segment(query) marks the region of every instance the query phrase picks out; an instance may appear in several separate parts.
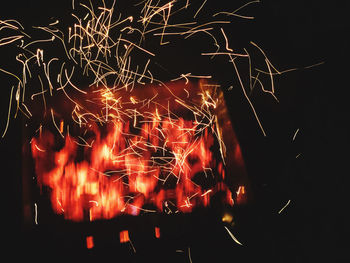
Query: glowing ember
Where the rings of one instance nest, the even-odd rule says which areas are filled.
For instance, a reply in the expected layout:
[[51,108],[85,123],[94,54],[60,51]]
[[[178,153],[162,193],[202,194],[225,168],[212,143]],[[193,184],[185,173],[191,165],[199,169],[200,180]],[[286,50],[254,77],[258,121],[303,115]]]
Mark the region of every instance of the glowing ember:
[[155,227],[155,237],[159,239],[160,237],[160,228],[159,227]]
[[[232,155],[235,159],[225,159],[226,150],[222,141],[223,131],[218,123],[223,121],[215,115],[217,110],[223,111],[225,107],[222,97],[216,97],[212,94],[221,94],[210,84],[201,82],[197,85],[191,83],[191,93],[187,92],[186,104],[181,96],[184,92],[181,83],[170,84],[167,90],[151,86],[134,92],[132,104],[120,94],[118,109],[110,106],[108,118],[113,115],[113,120],[102,126],[92,122],[87,126],[83,135],[76,138],[70,134],[62,135],[64,139],[55,139],[53,134],[47,130],[40,132],[38,137],[33,138],[31,143],[38,183],[41,189],[45,187],[49,190],[52,207],[57,214],[63,214],[66,219],[78,221],[84,220],[109,219],[122,213],[137,215],[142,211],[147,212],[165,211],[166,213],[189,212],[196,206],[208,206],[212,195],[220,191],[226,193],[226,203],[233,205],[232,194],[225,182],[225,166],[227,161],[242,163],[241,155]],[[236,195],[240,197],[245,193],[244,186],[240,186]],[[76,141],[84,140],[89,147],[83,146]],[[234,145],[235,152],[240,152],[238,144]],[[143,205],[152,205],[152,209],[146,209]],[[117,112],[124,117],[116,118]],[[229,135],[234,135],[231,126]],[[151,96],[150,92],[156,94]]]
[[126,230],[124,230],[120,232],[120,243],[125,243],[130,241],[129,236],[129,232]]
[[87,236],[86,239],[86,245],[88,249],[92,249],[94,246],[93,236]]

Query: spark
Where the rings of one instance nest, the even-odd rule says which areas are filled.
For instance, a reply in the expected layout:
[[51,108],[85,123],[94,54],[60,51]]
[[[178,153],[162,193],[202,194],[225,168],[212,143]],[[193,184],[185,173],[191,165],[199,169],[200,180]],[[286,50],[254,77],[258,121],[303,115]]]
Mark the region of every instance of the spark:
[[221,31],[225,39],[225,47],[227,51],[233,52],[233,49],[229,48],[228,44],[228,40],[226,35],[223,29],[224,28],[220,28]]
[[10,98],[9,102],[9,106],[7,120],[6,124],[5,129],[2,135],[2,137],[3,139],[7,131],[9,125],[10,119],[11,109],[12,99],[14,87],[14,85],[11,90]]
[[189,246],[188,248],[188,252],[189,262],[192,263],[191,253],[190,248]]
[[295,140],[297,135],[299,131],[299,127],[295,132],[293,136],[292,141],[294,141]]
[[35,148],[39,151],[42,152],[46,152],[46,150],[39,148],[37,144],[34,144]]
[[[183,78],[185,79],[185,84],[186,86],[189,82],[189,78],[207,79],[211,79],[212,77],[213,76],[203,75],[192,75],[192,73],[187,73],[185,74],[181,74],[180,77],[170,80],[173,81],[177,81]],[[184,91],[185,89],[188,94],[188,92],[185,88]]]
[[136,249],[131,240],[130,238],[129,241],[129,242],[134,252],[135,253],[136,253]]
[[37,203],[34,203],[34,215],[35,213],[34,220],[35,224],[38,225],[38,213],[37,209],[38,211]]
[[202,196],[202,197],[210,193],[211,192],[213,191],[210,189],[208,190],[200,196]]
[[132,207],[138,210],[150,213],[155,213],[158,211],[154,210],[142,208],[131,204],[128,204],[128,206]]
[[63,139],[64,137],[64,136],[60,129],[57,125],[55,121],[53,109],[51,107],[51,113],[52,121],[55,127],[61,136]]
[[9,44],[23,38],[25,36],[21,35],[16,35],[18,36],[13,36],[1,38],[0,41],[0,46],[8,45]]
[[16,78],[19,82],[21,85],[22,87],[23,85],[23,84],[20,78],[14,74],[1,68],[0,67],[0,71],[1,71]]
[[201,10],[204,6],[206,4],[207,0],[204,0],[203,2],[197,11],[194,16],[195,19],[196,17]]
[[237,14],[236,13],[240,10],[251,4],[256,3],[260,3],[260,0],[254,0],[256,1],[252,1],[245,4],[241,6],[232,12],[219,12],[214,14],[213,17],[214,17],[218,15],[222,14],[230,16],[235,16],[241,18],[250,19],[254,19],[254,17],[250,16],[245,16]]
[[24,46],[23,45],[23,49],[26,49],[30,46],[37,43],[52,42],[56,39],[55,38],[53,35],[50,39],[45,39],[32,41],[27,44]]
[[278,214],[281,214],[284,209],[290,204],[291,200],[288,200],[286,204],[278,211]]
[[264,136],[265,137],[266,137],[266,133],[257,114],[257,113],[253,104],[249,98],[246,91],[244,86],[243,85],[242,80],[241,80],[239,72],[235,63],[231,55],[228,56],[231,58],[231,62],[233,65],[236,73],[239,80],[240,85],[244,95],[248,102],[258,123],[259,126]]
[[207,53],[201,53],[201,55],[205,56],[209,56],[208,55],[210,56],[223,55],[233,56],[240,57],[248,57],[248,55],[244,54],[235,53],[229,52],[209,52]]
[[320,62],[312,65],[306,66],[305,65],[304,69],[308,69],[319,66],[325,64],[325,62],[323,61]]
[[240,245],[243,246],[242,244],[232,233],[225,225],[224,227],[230,236],[234,241],[235,242]]
[[[262,49],[262,48],[257,45],[257,44],[252,41],[250,41],[251,44],[257,48],[258,48],[258,50],[262,53],[265,58],[265,60],[266,64],[270,64],[268,65],[270,66],[274,69],[276,73],[281,74],[281,72],[276,69],[270,61],[265,53]],[[271,74],[270,71],[269,74]]]

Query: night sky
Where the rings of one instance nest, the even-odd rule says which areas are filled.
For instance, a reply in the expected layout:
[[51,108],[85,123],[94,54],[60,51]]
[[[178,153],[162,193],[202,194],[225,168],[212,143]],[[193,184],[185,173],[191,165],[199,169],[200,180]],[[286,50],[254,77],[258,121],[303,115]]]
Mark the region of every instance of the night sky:
[[[236,87],[225,93],[226,99],[246,164],[253,191],[254,201],[241,216],[243,222],[241,229],[250,245],[241,252],[248,257],[241,256],[248,262],[324,262],[342,262],[346,248],[341,238],[347,221],[345,217],[347,206],[345,200],[346,178],[348,174],[348,133],[345,127],[349,119],[346,93],[348,85],[349,42],[347,36],[350,31],[347,19],[350,10],[349,3],[344,4],[339,1],[282,1],[264,0],[245,9],[247,14],[256,16],[254,20],[233,19],[232,25],[224,27],[229,40],[238,49],[247,46],[251,40],[261,46],[272,63],[279,69],[297,68],[301,69],[277,77],[275,81],[276,94],[281,103],[277,103],[270,96],[257,92],[253,95],[254,102],[268,136],[263,136],[240,89]],[[2,175],[1,208],[3,239],[17,253],[30,242],[37,242],[27,236],[22,224],[21,159],[21,120],[11,120],[7,135],[0,142]],[[71,1],[8,1],[0,10],[0,20],[15,18],[26,26],[47,24],[48,18],[68,16],[71,11]],[[228,87],[233,73],[232,67],[214,68],[205,69],[193,54],[195,45],[184,47],[184,54],[173,54],[178,60],[166,68],[165,78],[173,76],[180,67],[184,73],[194,69],[199,72],[212,71],[223,87]],[[0,72],[1,94],[0,112],[1,116],[0,129],[2,134],[6,123],[8,103],[12,83],[6,75]],[[0,68],[10,68],[15,50],[0,47]],[[235,5],[222,1],[209,0],[206,9],[224,7],[231,11]],[[200,262],[201,255],[193,253],[192,262]],[[231,259],[226,262],[234,262],[235,256],[229,251],[224,254]],[[290,205],[279,215],[278,211],[291,199]],[[170,57],[159,57],[159,64],[164,64]],[[303,68],[320,62],[325,64],[309,69]],[[296,139],[292,142],[293,134],[299,129]],[[168,53],[174,46],[161,52]]]

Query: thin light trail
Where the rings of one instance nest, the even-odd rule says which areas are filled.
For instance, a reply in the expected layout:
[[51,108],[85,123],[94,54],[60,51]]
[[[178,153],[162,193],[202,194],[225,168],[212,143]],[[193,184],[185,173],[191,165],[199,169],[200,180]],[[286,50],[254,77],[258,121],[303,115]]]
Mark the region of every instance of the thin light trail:
[[286,204],[278,211],[278,214],[281,214],[289,204],[290,204],[291,200],[288,200]]
[[230,236],[233,240],[233,241],[242,246],[244,245],[233,235],[233,234],[225,225],[224,227]]

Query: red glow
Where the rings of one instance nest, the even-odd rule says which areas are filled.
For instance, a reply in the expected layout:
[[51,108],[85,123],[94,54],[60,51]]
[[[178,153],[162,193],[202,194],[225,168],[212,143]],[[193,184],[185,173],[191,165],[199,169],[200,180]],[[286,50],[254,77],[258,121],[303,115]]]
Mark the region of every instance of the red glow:
[[159,227],[155,227],[155,236],[158,240],[160,237],[160,228]]
[[86,243],[87,249],[92,249],[94,246],[93,236],[87,236],[86,239]]
[[120,232],[120,243],[125,243],[130,241],[129,236],[129,234],[127,230],[124,230]]
[[[57,150],[57,141],[50,131],[42,131],[39,136],[32,139],[31,145],[32,155],[34,159],[38,185],[49,189],[51,204],[55,213],[64,215],[65,219],[77,221],[104,219],[110,219],[122,213],[137,215],[142,211],[151,212],[164,211],[168,213],[183,212],[191,212],[195,206],[208,206],[212,195],[219,191],[227,192],[224,202],[233,205],[231,192],[225,182],[225,167],[219,150],[218,136],[222,137],[220,128],[211,116],[210,109],[203,106],[191,106],[193,110],[198,109],[196,114],[188,110],[179,99],[182,91],[176,85],[171,94],[178,99],[170,98],[163,90],[156,94],[169,99],[146,104],[140,94],[128,98],[123,109],[127,117],[123,119],[114,118],[101,127],[94,123],[89,124],[86,130],[92,135],[84,140],[88,146],[83,147],[77,143],[81,137],[66,134],[59,150]],[[188,105],[195,105],[193,101],[202,101],[204,95],[199,93],[198,87],[192,86],[194,97]],[[238,144],[229,146],[234,147],[233,158],[241,158]],[[199,122],[201,108],[209,122]],[[120,113],[116,109],[110,108],[108,118]],[[146,98],[155,97],[146,89],[142,92]],[[114,99],[112,95],[103,93],[103,100]],[[155,209],[143,209],[144,204],[152,204]],[[60,121],[60,132],[63,132],[64,121]],[[188,115],[180,118],[178,113]],[[140,118],[135,118],[136,109]],[[187,99],[188,93],[182,92]],[[169,106],[173,108],[170,113]],[[193,114],[192,118],[187,114]]]

